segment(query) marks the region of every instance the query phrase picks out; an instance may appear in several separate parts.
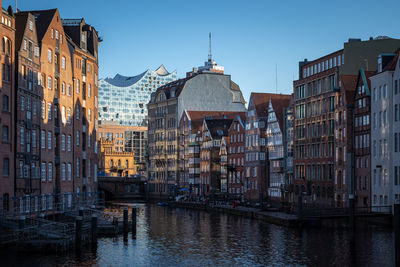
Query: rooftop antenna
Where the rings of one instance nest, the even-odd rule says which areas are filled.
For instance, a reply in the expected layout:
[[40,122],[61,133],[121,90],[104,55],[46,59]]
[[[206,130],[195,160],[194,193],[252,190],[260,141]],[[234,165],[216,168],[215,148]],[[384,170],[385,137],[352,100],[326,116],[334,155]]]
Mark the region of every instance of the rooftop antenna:
[[277,70],[277,62],[276,64],[276,95],[278,92],[278,83]]
[[211,44],[211,31],[209,34],[209,51],[208,60],[211,61],[212,61],[212,57]]

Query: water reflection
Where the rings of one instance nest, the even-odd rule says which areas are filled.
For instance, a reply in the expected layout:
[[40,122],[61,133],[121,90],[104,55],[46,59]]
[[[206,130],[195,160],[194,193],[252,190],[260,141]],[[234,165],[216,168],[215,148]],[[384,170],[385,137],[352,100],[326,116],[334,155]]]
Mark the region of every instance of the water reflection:
[[69,265],[128,266],[378,266],[393,266],[394,253],[392,232],[384,229],[363,227],[358,227],[354,241],[350,242],[349,233],[342,229],[307,229],[303,230],[287,228],[241,217],[231,216],[222,214],[180,209],[174,209],[152,205],[138,207],[137,236],[121,236],[114,238],[99,238],[98,248],[86,248],[80,255],[73,253],[62,255],[26,255],[22,256],[8,253],[1,257],[6,265],[53,266]]

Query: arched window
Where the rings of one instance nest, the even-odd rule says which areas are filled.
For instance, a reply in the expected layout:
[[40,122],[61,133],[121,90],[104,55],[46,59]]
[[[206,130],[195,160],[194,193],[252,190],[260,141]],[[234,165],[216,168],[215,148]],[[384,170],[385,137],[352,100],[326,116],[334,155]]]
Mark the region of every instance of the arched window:
[[111,158],[110,163],[110,167],[113,167],[113,160]]
[[10,40],[7,40],[7,49],[6,54],[9,55],[11,54],[11,44]]
[[5,42],[5,38],[3,38],[2,41],[2,52],[5,53],[5,46],[6,48]]
[[125,163],[127,169],[128,167],[129,169],[129,163],[127,159],[126,161],[126,165]]

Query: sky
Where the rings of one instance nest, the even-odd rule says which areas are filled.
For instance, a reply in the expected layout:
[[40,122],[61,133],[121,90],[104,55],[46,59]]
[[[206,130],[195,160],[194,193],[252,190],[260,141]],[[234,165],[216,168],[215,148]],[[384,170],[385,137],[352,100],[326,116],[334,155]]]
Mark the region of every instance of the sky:
[[[361,1],[357,0],[315,1],[231,0],[196,1],[184,0],[141,1],[133,0],[116,0],[112,1],[92,0],[17,0],[18,9],[25,11],[42,9],[59,8],[61,18],[79,18],[84,17],[86,22],[94,26],[103,40],[99,49],[99,78],[112,77],[117,73],[128,76],[134,76],[148,69],[155,69],[162,64],[170,71],[177,70],[178,77],[182,78],[194,67],[203,65],[208,55],[208,33],[212,32],[212,54],[215,61],[225,67],[225,71],[240,86],[247,102],[251,92],[291,93],[293,81],[298,79],[298,62],[306,58],[311,60],[343,48],[343,43],[350,38],[360,38],[364,41],[370,37],[387,36],[400,39],[400,0]],[[16,0],[3,0],[3,7],[10,5],[15,9]]]

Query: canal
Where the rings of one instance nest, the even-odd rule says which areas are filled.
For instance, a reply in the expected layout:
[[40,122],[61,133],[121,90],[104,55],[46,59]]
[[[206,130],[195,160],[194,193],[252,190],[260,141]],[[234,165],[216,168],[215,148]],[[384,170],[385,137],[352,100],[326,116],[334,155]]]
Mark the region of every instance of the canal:
[[393,234],[389,229],[362,226],[358,228],[355,235],[354,241],[349,240],[349,233],[344,229],[295,229],[278,226],[255,220],[223,214],[192,210],[176,209],[149,204],[147,205],[138,205],[138,230],[135,240],[129,233],[128,238],[100,238],[96,249],[87,248],[81,253],[73,253],[54,255],[0,252],[2,266],[146,266],[381,266],[393,266],[394,256]]

